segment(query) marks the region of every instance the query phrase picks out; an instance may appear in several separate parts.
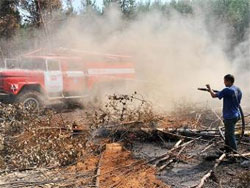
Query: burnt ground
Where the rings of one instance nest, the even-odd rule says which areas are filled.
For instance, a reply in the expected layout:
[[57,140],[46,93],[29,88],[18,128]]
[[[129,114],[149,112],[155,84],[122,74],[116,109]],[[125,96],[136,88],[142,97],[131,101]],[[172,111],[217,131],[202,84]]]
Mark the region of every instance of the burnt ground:
[[[211,139],[196,137],[190,138],[174,136],[172,137],[168,134],[162,133],[158,134],[155,127],[162,127],[166,128],[166,125],[157,124],[146,131],[142,129],[116,129],[115,131],[103,128],[97,130],[89,137],[89,129],[86,114],[87,110],[68,110],[58,110],[53,117],[52,125],[65,127],[75,125],[77,131],[72,137],[72,131],[64,133],[57,130],[52,135],[60,134],[67,137],[65,144],[61,145],[62,149],[57,151],[57,155],[63,153],[70,148],[77,145],[76,155],[66,155],[61,157],[68,157],[66,162],[60,159],[46,161],[46,165],[39,163],[21,167],[23,160],[13,169],[13,161],[9,161],[3,160],[6,156],[2,153],[1,158],[4,164],[0,171],[0,187],[105,187],[131,187],[135,188],[148,187],[170,187],[181,188],[194,187],[199,184],[201,179],[214,165],[219,156],[218,152],[218,148],[222,147],[223,143],[220,138]],[[214,174],[205,182],[204,187],[239,187],[249,187],[250,175],[249,176],[250,164],[246,159],[238,157],[234,163],[228,158],[224,159],[221,164],[217,167]],[[168,152],[172,149],[178,140],[183,140],[182,143],[186,143],[193,139],[193,142],[184,147],[170,153],[173,160],[170,164],[168,159],[159,163],[147,162]],[[169,119],[167,126],[175,128],[190,125],[194,125],[190,119],[184,120],[172,120],[176,117],[168,117]],[[239,153],[245,153],[250,152],[250,137],[244,139],[245,144],[239,144]],[[124,148],[115,152],[105,150],[105,144],[118,143]],[[77,146],[83,143],[83,139],[88,137],[90,141],[86,143],[87,147]],[[34,143],[27,143],[27,147],[33,147]],[[84,131],[88,132],[84,137],[80,137]],[[168,164],[165,168],[160,169],[164,164]],[[23,157],[30,157],[26,153]],[[99,168],[101,172],[97,177]],[[45,147],[48,149],[53,146]],[[22,152],[18,155],[22,156]],[[19,158],[14,158],[18,161]]]
[[[185,188],[192,187],[199,184],[202,177],[211,169],[212,169],[217,159],[219,158],[220,154],[217,148],[224,145],[221,143],[212,147],[201,154],[200,152],[209,145],[208,142],[197,141],[189,147],[185,149],[185,153],[183,157],[187,159],[178,161],[170,165],[165,169],[157,172],[157,177],[164,182],[172,187],[177,188]],[[249,187],[249,183],[245,185],[242,184],[241,176],[250,172],[250,162],[245,159],[237,158],[235,163],[230,160],[232,159],[226,159],[222,161],[222,162],[216,170],[213,178],[205,183],[204,187],[223,187],[227,188],[238,187]],[[132,148],[133,154],[136,158],[151,159],[166,153],[169,149],[173,147],[173,142],[162,143],[156,142],[134,142]],[[245,153],[250,151],[250,146],[239,145],[239,152]],[[249,182],[249,180],[244,180]]]
[[[164,169],[164,170],[157,173],[157,177],[172,187],[179,188],[184,188],[191,187],[195,185],[199,184],[200,180],[204,174],[211,169],[212,169],[215,162],[215,158],[218,158],[218,154],[215,152],[217,148],[211,148],[210,151],[205,152],[204,154],[198,155],[189,160],[185,161],[180,161],[171,165],[168,169]],[[204,187],[219,187],[221,184],[221,187],[226,187],[230,188],[235,187],[240,187],[241,183],[239,182],[240,174],[249,172],[250,168],[250,163],[243,159],[237,159],[237,163],[232,163],[226,158],[217,169],[215,173],[217,180],[211,180],[206,183]],[[146,144],[140,143],[135,143],[134,150],[134,156],[141,158],[149,158],[159,156],[167,150],[164,148],[158,146],[160,145],[150,143]],[[195,146],[189,148],[185,155],[196,155],[195,153],[203,149],[205,144],[199,143],[201,144],[195,144]],[[250,150],[245,148],[244,151],[250,151]]]

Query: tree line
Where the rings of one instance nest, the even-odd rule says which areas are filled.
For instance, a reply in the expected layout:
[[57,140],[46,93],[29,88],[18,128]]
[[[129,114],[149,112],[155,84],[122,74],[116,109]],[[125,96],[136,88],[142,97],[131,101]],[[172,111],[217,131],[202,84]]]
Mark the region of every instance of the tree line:
[[18,44],[31,37],[36,37],[33,31],[36,29],[43,29],[46,34],[46,24],[54,21],[55,15],[58,22],[73,16],[80,16],[86,13],[87,15],[89,8],[99,16],[103,16],[108,9],[111,3],[116,3],[121,10],[123,18],[129,21],[134,19],[140,14],[149,12],[153,10],[156,10],[162,13],[167,19],[173,9],[183,15],[187,15],[191,16],[195,14],[195,10],[198,9],[204,10],[204,14],[208,29],[213,19],[228,26],[228,30],[230,37],[229,41],[228,54],[240,43],[246,39],[248,32],[250,20],[250,0],[174,0],[165,2],[157,1],[143,3],[139,3],[134,0],[104,0],[103,7],[99,7],[95,2],[95,0],[81,0],[82,7],[76,11],[74,9],[71,0],[50,0],[0,0],[0,45],[2,54],[7,55],[11,55],[12,49],[19,47],[15,43],[15,37],[18,35],[22,40],[18,40]]

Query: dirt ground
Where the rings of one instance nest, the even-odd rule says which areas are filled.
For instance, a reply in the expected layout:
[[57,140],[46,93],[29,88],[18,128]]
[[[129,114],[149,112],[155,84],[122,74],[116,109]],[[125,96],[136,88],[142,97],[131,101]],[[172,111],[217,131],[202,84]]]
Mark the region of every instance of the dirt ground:
[[[214,124],[214,120],[208,120],[201,122],[199,116],[195,115],[178,117],[173,114],[162,118],[157,124],[152,127],[138,127],[134,125],[128,129],[121,129],[99,128],[94,132],[90,130],[87,112],[88,114],[88,110],[73,109],[75,110],[63,110],[54,112],[47,120],[48,115],[43,115],[41,119],[33,124],[28,126],[27,129],[20,134],[15,132],[10,136],[3,133],[5,144],[1,154],[0,187],[93,187],[108,188],[112,187],[127,188],[152,188],[166,187],[182,188],[195,187],[199,184],[201,179],[208,171],[212,169],[219,156],[218,152],[218,148],[223,146],[223,142],[217,136],[211,139],[198,137],[191,138],[180,135],[171,137],[170,132],[163,132],[168,129],[177,129],[185,127],[194,130],[199,129],[203,130],[206,125],[213,129]],[[245,158],[239,156],[233,164],[229,158],[224,159],[216,169],[213,174],[205,183],[203,187],[226,187],[246,188],[250,186],[250,162]],[[250,137],[244,137],[244,144],[239,145],[239,153],[246,153],[250,152]],[[182,146],[173,150],[176,144],[180,139]],[[140,121],[138,125],[142,125]],[[13,126],[11,130],[13,133]]]
[[155,173],[156,175],[156,170],[148,165],[144,164],[144,161],[134,160],[131,152],[127,151],[122,151],[114,149],[109,149],[104,152],[101,159],[100,163],[101,167],[100,182],[100,187],[107,188],[111,187],[132,188],[139,188],[143,187],[148,188],[166,188],[169,187],[155,177]]

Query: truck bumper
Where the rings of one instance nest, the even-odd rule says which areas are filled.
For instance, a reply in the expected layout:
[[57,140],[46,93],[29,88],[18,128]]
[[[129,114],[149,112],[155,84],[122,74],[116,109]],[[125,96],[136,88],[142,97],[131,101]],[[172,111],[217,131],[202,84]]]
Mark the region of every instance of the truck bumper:
[[0,102],[5,103],[13,103],[15,100],[15,95],[11,94],[4,93],[0,93]]

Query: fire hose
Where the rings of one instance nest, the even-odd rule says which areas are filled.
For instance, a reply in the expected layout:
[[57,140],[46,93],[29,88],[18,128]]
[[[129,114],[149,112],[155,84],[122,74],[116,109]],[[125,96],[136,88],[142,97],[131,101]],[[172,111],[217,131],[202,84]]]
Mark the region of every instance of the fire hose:
[[[239,142],[240,142],[244,135],[245,129],[245,118],[244,113],[240,104],[239,105],[239,110],[241,118],[241,133],[239,138]],[[208,91],[206,92],[210,91],[206,88],[198,88],[198,90],[203,91]],[[224,137],[221,130],[219,128],[219,132],[222,138],[224,139]],[[220,91],[217,90],[212,90],[216,93]]]

